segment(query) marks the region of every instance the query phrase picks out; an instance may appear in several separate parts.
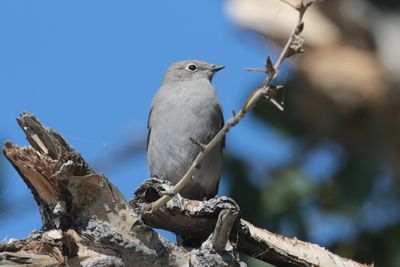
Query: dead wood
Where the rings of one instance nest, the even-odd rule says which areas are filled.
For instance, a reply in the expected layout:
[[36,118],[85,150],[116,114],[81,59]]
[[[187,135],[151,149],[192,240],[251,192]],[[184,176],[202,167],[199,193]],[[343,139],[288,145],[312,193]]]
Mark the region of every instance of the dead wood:
[[[65,141],[60,134],[44,126],[31,114],[23,113],[17,121],[26,134],[30,146],[22,147],[7,141],[3,148],[3,153],[18,172],[30,189],[38,205],[43,222],[42,231],[34,231],[26,239],[10,241],[0,245],[0,264],[12,265],[23,264],[30,266],[56,266],[64,264],[70,266],[234,266],[245,265],[238,259],[238,252],[242,252],[259,259],[280,266],[367,266],[340,257],[316,245],[278,235],[256,227],[239,217],[240,209],[233,199],[225,197],[214,198],[206,201],[197,201],[184,199],[177,195],[162,208],[152,213],[149,204],[160,198],[163,192],[168,191],[171,185],[156,179],[148,179],[136,190],[134,199],[128,204],[123,196],[104,175],[96,173],[85,161],[80,154]],[[179,234],[198,238],[205,240],[200,248],[192,249],[174,245],[157,234],[151,227],[166,229]]]
[[25,133],[30,145],[24,148],[7,141],[4,145],[3,153],[18,172],[30,189],[37,203],[43,222],[43,227],[41,231],[34,232],[24,240],[12,240],[0,246],[0,265],[29,264],[29,266],[58,266],[64,264],[71,266],[202,266],[209,264],[216,266],[237,266],[239,262],[233,251],[218,253],[212,248],[205,246],[201,248],[192,250],[177,246],[160,236],[153,230],[144,224],[139,215],[134,212],[118,189],[114,187],[104,175],[96,173],[85,161],[79,153],[70,146],[57,132],[45,127],[32,114],[24,113],[18,119],[19,125]]
[[[239,211],[239,207],[234,200],[226,197],[219,197],[204,201],[190,200],[179,197],[175,197],[164,207],[152,213],[149,206],[153,201],[161,196],[163,192],[169,190],[168,185],[164,182],[157,179],[148,179],[135,191],[135,197],[130,203],[136,213],[141,214],[144,222],[151,227],[165,229],[176,233],[182,235],[205,239],[214,231],[216,224],[221,212],[228,210]],[[362,264],[337,256],[324,248],[317,245],[272,233],[264,229],[259,228],[255,226],[243,219],[240,219],[232,230],[230,236],[231,244],[241,252],[260,260],[280,266],[349,266],[353,267],[370,266]]]

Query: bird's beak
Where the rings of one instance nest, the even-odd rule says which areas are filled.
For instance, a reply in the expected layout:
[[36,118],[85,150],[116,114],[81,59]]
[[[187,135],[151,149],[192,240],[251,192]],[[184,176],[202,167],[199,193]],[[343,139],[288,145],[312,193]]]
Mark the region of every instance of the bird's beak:
[[224,68],[226,67],[223,65],[211,65],[210,68],[211,72],[212,72],[214,73],[219,71],[223,69]]

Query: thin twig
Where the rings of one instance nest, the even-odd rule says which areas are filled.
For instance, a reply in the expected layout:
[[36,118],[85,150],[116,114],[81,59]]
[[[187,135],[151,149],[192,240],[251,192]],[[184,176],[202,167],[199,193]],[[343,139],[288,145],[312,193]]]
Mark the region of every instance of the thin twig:
[[246,71],[253,72],[260,72],[265,73],[267,72],[266,69],[258,68],[245,68]]
[[266,100],[267,100],[272,104],[278,109],[281,111],[284,111],[284,107],[272,97],[268,95],[266,95],[264,96]]
[[295,7],[286,1],[282,1],[292,6],[298,10],[299,14],[298,21],[295,28],[290,35],[288,40],[279,57],[275,64],[272,67],[272,61],[268,58],[266,62],[267,77],[263,83],[251,93],[245,102],[241,110],[232,117],[205,147],[205,150],[201,150],[186,173],[172,189],[170,195],[165,195],[150,205],[151,212],[154,212],[163,206],[184,188],[190,181],[192,176],[207,154],[216,146],[221,143],[224,137],[232,127],[234,127],[246,114],[246,113],[258,103],[260,99],[267,95],[270,89],[270,83],[278,74],[283,61],[290,55],[296,54],[291,52],[290,54],[292,42],[298,38],[299,28],[303,27],[302,22],[304,14],[307,9],[315,0],[302,0],[300,4]]
[[295,9],[297,9],[297,7],[293,4],[290,2],[286,0],[281,0],[282,2],[290,6]]
[[207,148],[206,146],[199,141],[194,139],[195,138],[190,137],[190,141],[194,144],[199,147],[201,151],[205,152]]

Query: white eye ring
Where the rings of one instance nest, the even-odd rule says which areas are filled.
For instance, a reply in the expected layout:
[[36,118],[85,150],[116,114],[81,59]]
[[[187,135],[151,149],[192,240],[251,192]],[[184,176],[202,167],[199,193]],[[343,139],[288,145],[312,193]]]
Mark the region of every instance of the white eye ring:
[[192,63],[188,65],[186,69],[191,72],[193,72],[197,70],[199,68],[194,64]]

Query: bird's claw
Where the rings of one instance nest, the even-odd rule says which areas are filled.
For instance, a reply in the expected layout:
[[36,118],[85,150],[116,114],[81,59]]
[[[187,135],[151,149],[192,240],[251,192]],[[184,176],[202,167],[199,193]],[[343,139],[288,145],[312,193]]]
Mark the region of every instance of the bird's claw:
[[162,196],[166,196],[173,197],[175,195],[172,189],[170,187],[169,189],[165,189],[161,192],[160,192]]

